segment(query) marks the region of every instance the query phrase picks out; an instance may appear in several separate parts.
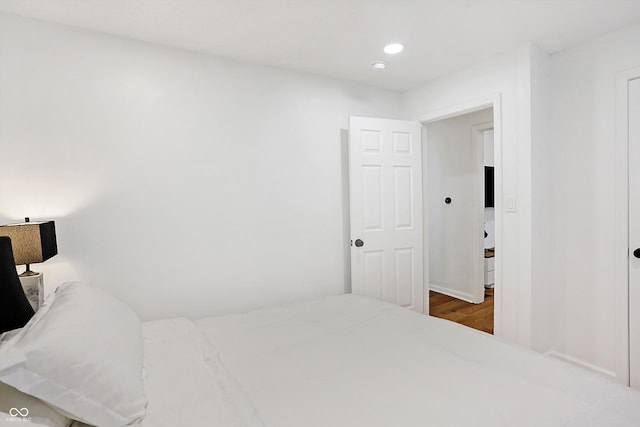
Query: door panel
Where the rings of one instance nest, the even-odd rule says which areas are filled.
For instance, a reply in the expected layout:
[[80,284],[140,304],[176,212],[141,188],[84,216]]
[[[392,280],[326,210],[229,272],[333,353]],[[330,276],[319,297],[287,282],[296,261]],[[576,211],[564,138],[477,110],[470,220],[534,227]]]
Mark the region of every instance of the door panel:
[[398,287],[397,302],[400,305],[407,306],[411,305],[414,298],[413,291],[415,287],[412,274],[413,268],[414,253],[414,248],[395,248],[395,283],[406,283],[407,286]]
[[369,231],[383,231],[383,206],[382,167],[378,165],[362,165],[363,208],[362,213],[364,230]]
[[413,179],[413,168],[410,166],[393,166],[394,176],[394,196],[393,200],[394,204],[394,227],[396,230],[405,229],[413,229],[414,225],[413,216],[413,210],[412,206],[414,202],[414,192],[412,187]]
[[[424,295],[423,286],[423,245],[421,164],[421,125],[415,122],[357,117],[350,117],[350,190],[352,247],[351,252],[352,289],[354,293],[374,297],[422,312]],[[364,242],[361,247],[357,240]]]
[[629,295],[630,379],[631,387],[640,390],[640,253],[633,254],[640,246],[640,79],[629,81],[629,115],[628,119],[629,127],[629,247]]

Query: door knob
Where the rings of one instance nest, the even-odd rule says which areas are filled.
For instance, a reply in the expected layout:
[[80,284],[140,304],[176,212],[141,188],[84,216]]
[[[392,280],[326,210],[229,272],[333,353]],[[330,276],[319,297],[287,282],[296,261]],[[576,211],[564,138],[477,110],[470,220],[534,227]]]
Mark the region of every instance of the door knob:
[[361,247],[365,244],[364,243],[361,239],[356,239],[355,242],[355,246],[357,247]]
[[640,258],[640,248],[638,248],[634,250],[633,254],[636,258]]

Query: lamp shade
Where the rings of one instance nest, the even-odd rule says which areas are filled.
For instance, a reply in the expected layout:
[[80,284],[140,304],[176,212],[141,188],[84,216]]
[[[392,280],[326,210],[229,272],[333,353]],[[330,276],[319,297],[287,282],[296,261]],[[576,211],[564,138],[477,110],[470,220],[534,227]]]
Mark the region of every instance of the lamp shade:
[[0,226],[0,236],[7,236],[11,238],[12,246],[16,265],[23,265],[43,262],[57,254],[57,245],[55,227],[54,221],[46,222],[30,222]]

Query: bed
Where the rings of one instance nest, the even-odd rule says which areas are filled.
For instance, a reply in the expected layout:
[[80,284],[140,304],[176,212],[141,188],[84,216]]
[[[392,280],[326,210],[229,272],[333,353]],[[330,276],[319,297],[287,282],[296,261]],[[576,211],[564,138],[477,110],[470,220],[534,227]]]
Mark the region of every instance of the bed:
[[[640,394],[624,386],[571,365],[504,343],[492,336],[444,320],[428,317],[379,300],[348,294],[297,302],[243,313],[211,317],[195,321],[180,318],[142,323],[139,327],[140,349],[137,345],[136,317],[121,303],[97,288],[74,283],[62,285],[25,327],[0,337],[0,381],[28,397],[44,402],[65,420],[50,424],[44,415],[31,423],[37,425],[67,425],[76,419],[72,426],[99,425],[131,425],[143,427],[184,426],[265,427],[424,426],[640,426]],[[39,372],[38,385],[25,387],[15,376],[25,379],[25,372],[64,358],[78,359],[60,361],[57,371],[74,364],[74,372],[59,372],[65,381],[89,359],[89,370],[81,375],[77,385],[65,385],[75,393],[73,403],[38,389],[45,374]],[[86,409],[87,398],[100,399],[114,389],[119,391],[97,406]],[[124,419],[107,418],[113,414],[95,414],[106,407],[122,411]],[[30,368],[32,352],[40,356]],[[70,328],[70,337],[59,336]],[[94,350],[83,355],[85,346]],[[40,341],[51,334],[46,345]]]
[[[349,294],[306,301],[245,313],[203,319],[192,323],[183,332],[194,337],[203,336],[209,348],[240,387],[265,426],[284,427],[369,426],[640,426],[640,394],[607,379],[598,377],[577,367],[502,342],[489,335],[443,320],[420,315],[397,306],[369,298]],[[167,320],[144,325],[158,331]]]

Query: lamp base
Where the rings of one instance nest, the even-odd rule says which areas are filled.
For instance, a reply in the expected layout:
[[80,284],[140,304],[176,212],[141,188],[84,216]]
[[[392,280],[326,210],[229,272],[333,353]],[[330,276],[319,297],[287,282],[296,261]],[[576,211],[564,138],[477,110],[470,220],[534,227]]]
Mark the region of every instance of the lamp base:
[[43,275],[40,273],[30,271],[19,275],[19,278],[25,293],[34,311],[37,311],[44,301],[44,296]]
[[19,277],[30,277],[39,275],[40,273],[29,270],[27,270],[19,275]]

